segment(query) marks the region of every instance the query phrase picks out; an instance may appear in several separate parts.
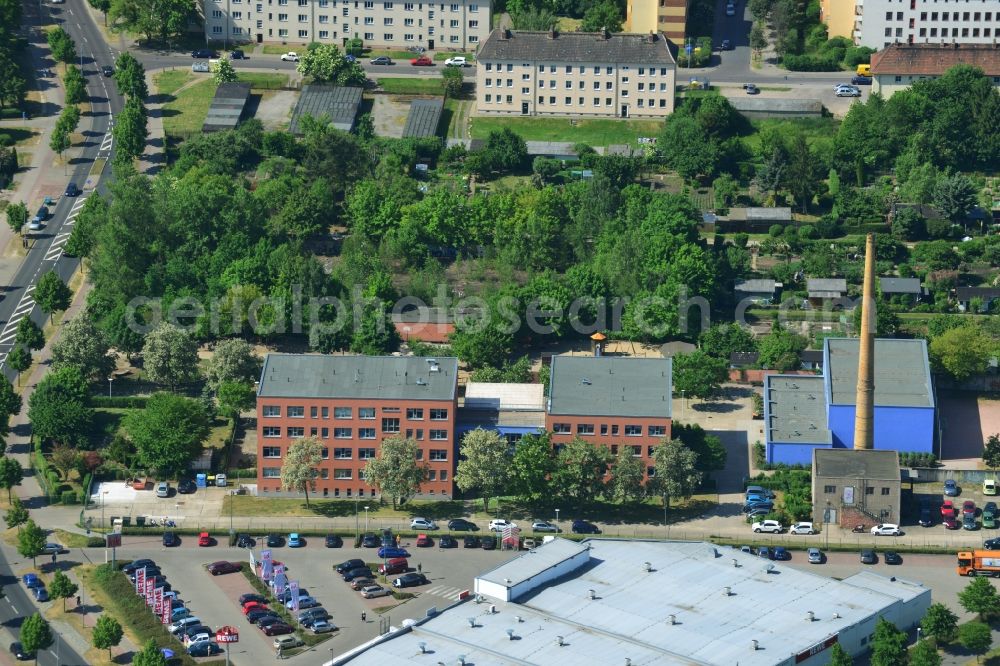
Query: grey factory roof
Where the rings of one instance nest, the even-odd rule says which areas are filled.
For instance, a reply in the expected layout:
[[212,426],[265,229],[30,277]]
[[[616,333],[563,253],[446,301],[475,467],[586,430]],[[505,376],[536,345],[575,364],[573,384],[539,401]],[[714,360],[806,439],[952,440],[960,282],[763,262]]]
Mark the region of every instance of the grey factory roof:
[[813,453],[814,473],[816,477],[833,478],[862,478],[876,480],[900,480],[900,469],[897,451],[881,450],[826,449],[815,449]]
[[600,65],[617,63],[673,66],[675,62],[670,50],[668,40],[661,34],[642,34],[614,33],[609,35],[588,32],[510,31],[495,29],[481,47],[478,56],[478,63],[495,60],[566,62]]
[[[876,339],[874,348],[875,406],[934,407],[934,402],[927,351],[926,341],[921,339]],[[855,405],[859,344],[859,338],[826,338],[825,342],[828,359],[826,370],[831,405]]]
[[417,99],[412,102],[404,126],[402,137],[407,138],[412,137],[417,138],[430,137],[436,134],[443,109],[444,101],[442,97],[434,99]]
[[251,87],[250,83],[234,82],[225,82],[219,84],[203,125],[202,132],[208,132],[235,129],[240,120],[250,93]]
[[845,295],[847,291],[846,279],[842,278],[823,279],[815,278],[807,278],[807,285],[808,296],[811,298],[835,298]]
[[919,278],[879,277],[879,288],[883,294],[914,294],[919,295],[921,292],[921,284]]
[[779,283],[771,279],[753,279],[740,281],[735,284],[734,291],[742,293],[762,293],[773,294]]
[[767,415],[768,441],[780,443],[832,444],[832,435],[828,425],[823,378],[818,376],[802,376],[768,375],[765,379],[765,395]]
[[553,356],[552,360],[548,410],[550,414],[609,416],[671,417],[672,371],[672,359],[580,356]]
[[308,114],[317,120],[324,115],[329,118],[334,128],[343,131],[349,131],[353,128],[356,114],[362,99],[362,87],[341,87],[311,84],[304,86],[297,102],[290,124],[289,131],[294,134],[302,134],[300,124],[303,117]]
[[[930,603],[930,590],[916,583],[866,572],[842,581],[703,542],[628,541],[589,539],[581,544],[591,550],[565,576],[540,583],[532,594],[507,602],[485,596],[480,604],[470,599],[425,619],[403,620],[399,630],[327,663],[357,666],[427,666],[463,663],[496,666],[548,666],[555,664],[606,666],[613,664],[653,665],[762,666],[795,662],[795,656],[902,603]],[[544,552],[553,548],[566,560],[575,555],[557,538],[511,561],[512,576],[522,567],[538,571],[532,560],[554,563]],[[750,649],[752,639],[758,642],[759,649]]]
[[477,576],[477,579],[508,587],[514,587],[538,575],[551,569],[561,562],[589,549],[589,544],[561,538],[556,538],[531,551],[530,556],[523,556],[513,559]]
[[345,355],[294,354],[270,353],[265,359],[258,390],[258,397],[335,398],[358,398],[400,400],[452,400],[455,396],[458,360],[452,356],[439,358]]
[[466,408],[481,409],[521,410],[544,411],[545,407],[544,385],[532,383],[505,383],[483,382],[469,382],[466,386],[464,404]]

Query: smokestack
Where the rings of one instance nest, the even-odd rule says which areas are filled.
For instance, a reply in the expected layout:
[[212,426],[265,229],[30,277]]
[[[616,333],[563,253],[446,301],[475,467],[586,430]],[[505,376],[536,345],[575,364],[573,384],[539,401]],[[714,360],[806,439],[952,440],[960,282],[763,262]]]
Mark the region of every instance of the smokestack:
[[874,234],[868,233],[866,243],[859,353],[854,442],[853,446],[855,450],[869,450],[873,448],[874,404],[874,325],[875,307],[873,294],[875,250]]

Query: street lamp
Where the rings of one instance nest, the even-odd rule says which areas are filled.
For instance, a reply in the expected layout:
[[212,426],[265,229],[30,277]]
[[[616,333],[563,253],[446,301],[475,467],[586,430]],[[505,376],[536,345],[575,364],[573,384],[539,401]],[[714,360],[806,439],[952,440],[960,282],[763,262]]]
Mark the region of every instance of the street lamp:
[[114,379],[111,375],[108,379],[109,385],[109,398],[112,397],[112,383]]
[[364,508],[366,513],[366,534],[368,533],[369,527],[368,516],[369,506],[366,505]]
[[559,521],[559,517],[560,509],[556,508],[558,509],[555,509],[556,521],[557,525]]
[[356,496],[355,501],[356,507],[355,505],[356,527],[356,541],[360,537],[359,516],[359,502],[360,496]]
[[104,517],[105,516],[104,509],[106,502],[106,495],[110,492],[106,490],[101,493],[101,509],[102,513],[101,518],[101,524],[102,530],[105,526]]

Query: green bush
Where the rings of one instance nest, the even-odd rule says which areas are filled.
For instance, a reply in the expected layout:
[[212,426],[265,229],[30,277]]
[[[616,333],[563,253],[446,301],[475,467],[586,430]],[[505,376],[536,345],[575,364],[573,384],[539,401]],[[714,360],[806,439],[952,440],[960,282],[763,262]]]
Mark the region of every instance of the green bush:
[[89,401],[91,406],[97,408],[137,409],[144,409],[148,401],[148,397],[130,396],[90,396]]
[[105,539],[102,537],[98,537],[92,536],[87,538],[86,547],[91,548],[105,547]]
[[[782,64],[790,71],[841,71],[840,60],[844,57],[838,48],[831,53],[822,55],[823,56],[786,54],[782,60]],[[840,54],[839,58],[836,56]]]
[[61,492],[60,500],[62,505],[70,505],[77,504],[79,499],[77,491],[69,490],[65,490]]

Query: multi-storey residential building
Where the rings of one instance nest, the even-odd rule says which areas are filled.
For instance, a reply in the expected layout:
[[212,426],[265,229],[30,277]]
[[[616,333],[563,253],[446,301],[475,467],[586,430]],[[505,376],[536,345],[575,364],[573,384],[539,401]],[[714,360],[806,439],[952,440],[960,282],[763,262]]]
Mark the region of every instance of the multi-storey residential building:
[[683,44],[685,39],[685,29],[689,0],[627,0],[625,25],[623,31],[634,33],[662,33],[676,44]]
[[556,448],[578,438],[608,447],[613,455],[617,455],[621,446],[631,448],[634,455],[643,459],[649,475],[655,474],[651,461],[654,448],[671,435],[672,413],[672,361],[668,358],[644,358],[556,356],[551,359],[550,387],[544,425]]
[[674,111],[675,63],[667,39],[661,34],[571,33],[494,30],[480,48],[477,61],[477,109],[480,114],[535,116],[544,115],[584,117],[665,117]]
[[396,435],[415,439],[420,447],[417,458],[428,466],[428,476],[421,488],[421,496],[447,498],[452,496],[456,449],[454,431],[456,404],[457,358],[334,356],[306,354],[269,354],[265,360],[257,395],[258,491],[262,496],[281,493],[281,467],[289,446],[297,439],[311,435],[323,441],[324,454],[313,492],[324,497],[375,497],[378,490],[366,483],[362,473],[368,460],[377,457],[382,440]]
[[420,45],[427,49],[474,50],[490,34],[491,0],[449,0],[445,2],[402,2],[395,0],[202,0],[205,35],[207,40],[238,42],[344,43],[350,39],[362,39],[366,46],[401,48]]
[[840,36],[849,38],[853,36],[856,15],[855,0],[821,0],[821,19],[827,26],[829,38]]
[[873,92],[877,92],[886,98],[920,80],[927,80],[939,77],[952,67],[962,64],[978,67],[992,80],[994,86],[1000,87],[1000,47],[996,44],[893,44],[872,55]]
[[859,45],[880,49],[896,42],[911,43],[993,43],[1000,34],[1000,0],[855,0],[854,42]]

